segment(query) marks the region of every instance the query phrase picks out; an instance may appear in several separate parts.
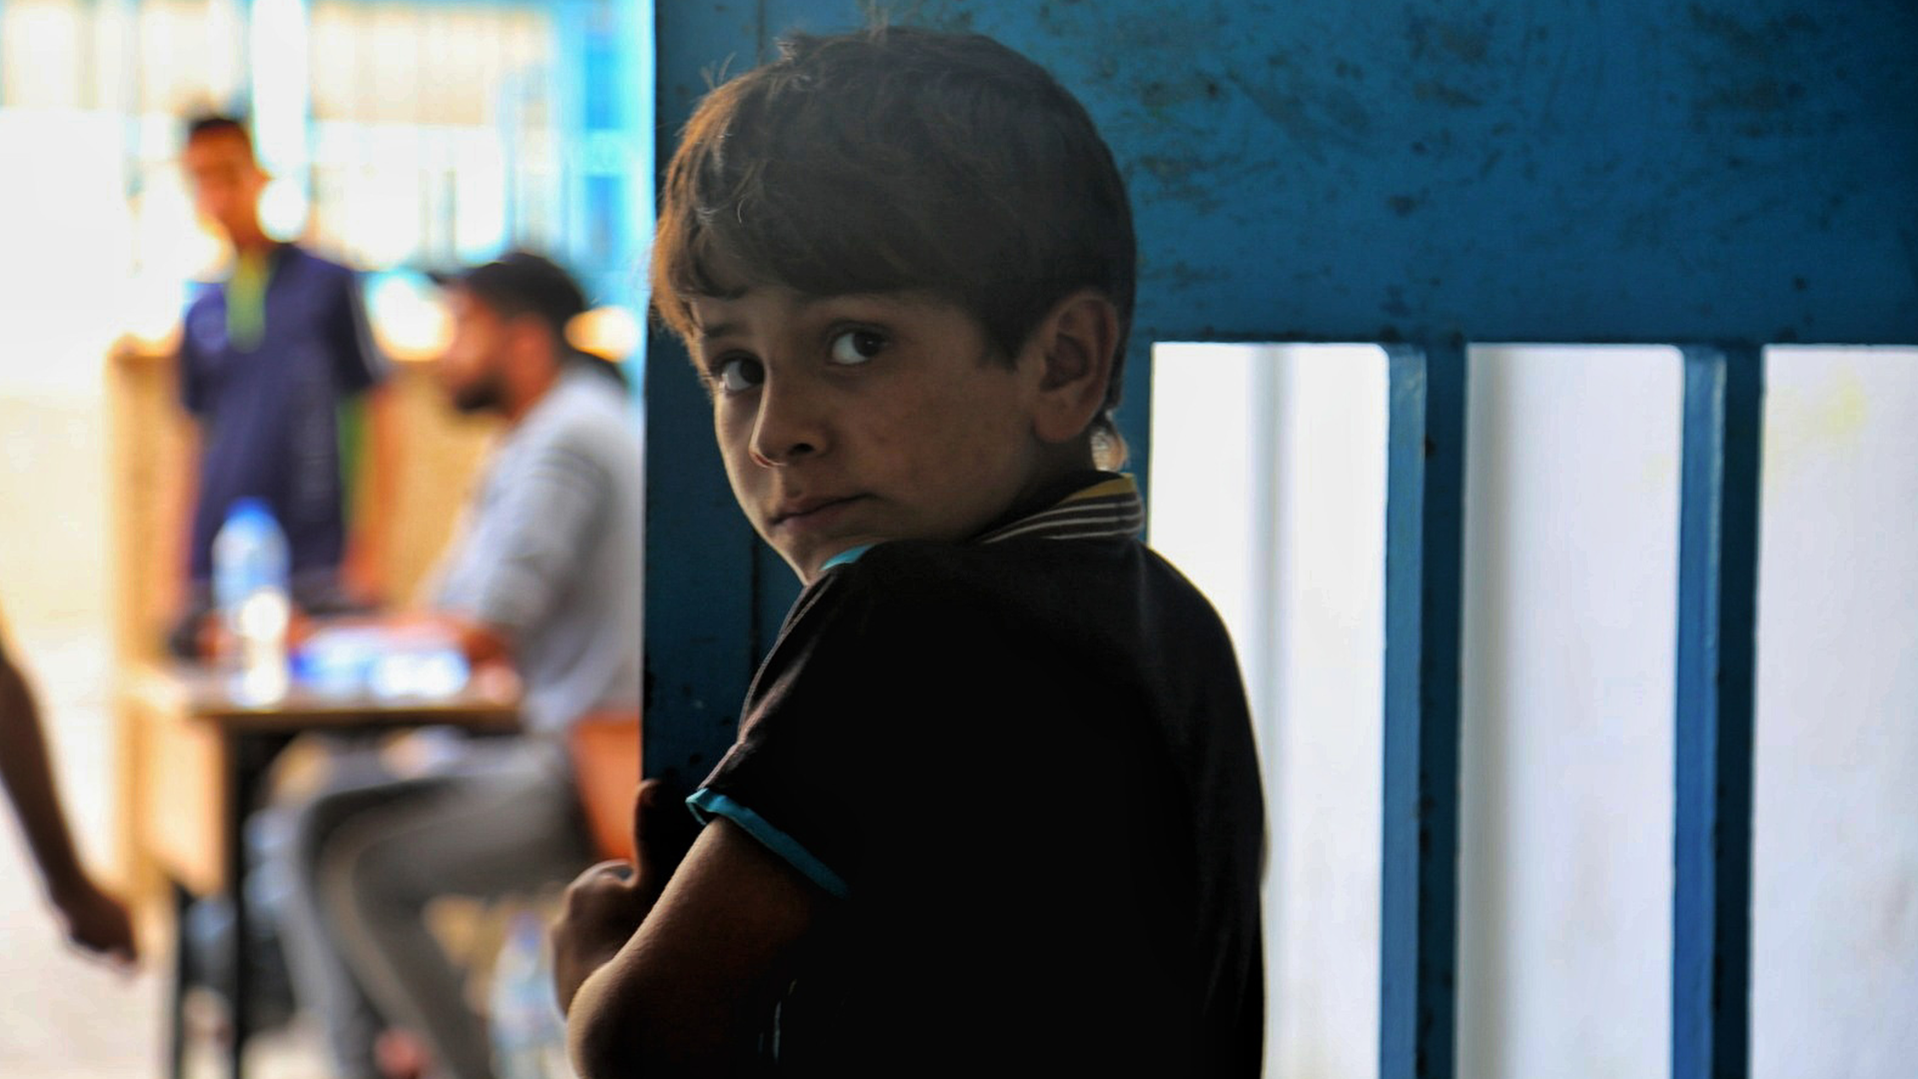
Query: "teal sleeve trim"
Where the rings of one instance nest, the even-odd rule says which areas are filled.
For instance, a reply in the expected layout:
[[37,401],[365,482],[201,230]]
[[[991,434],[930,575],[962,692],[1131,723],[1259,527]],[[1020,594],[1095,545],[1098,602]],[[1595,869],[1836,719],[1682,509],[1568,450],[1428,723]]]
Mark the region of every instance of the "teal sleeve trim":
[[849,887],[841,877],[792,838],[768,822],[752,809],[708,788],[701,788],[686,800],[695,817],[703,824],[715,817],[723,817],[742,829],[775,854],[835,898],[846,899],[850,893]]
[[821,572],[856,561],[876,544],[864,544],[850,548],[835,555],[824,562],[821,567]]

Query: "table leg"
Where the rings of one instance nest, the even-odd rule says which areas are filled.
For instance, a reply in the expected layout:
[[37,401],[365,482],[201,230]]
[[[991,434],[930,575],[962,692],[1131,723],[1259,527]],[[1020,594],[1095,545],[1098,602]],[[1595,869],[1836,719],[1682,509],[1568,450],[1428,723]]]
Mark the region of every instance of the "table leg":
[[188,914],[191,902],[190,894],[179,883],[169,880],[167,884],[175,931],[172,982],[169,991],[166,1039],[166,1075],[171,1079],[183,1079],[186,1042],[185,1006],[189,983]]
[[231,1079],[243,1079],[245,1046],[249,1034],[251,939],[245,888],[247,862],[246,821],[253,807],[259,778],[256,762],[251,759],[254,746],[244,735],[229,732],[226,758],[229,766],[228,787],[231,800],[225,825],[226,877],[232,916],[232,964],[229,1011],[231,1033],[229,1072]]

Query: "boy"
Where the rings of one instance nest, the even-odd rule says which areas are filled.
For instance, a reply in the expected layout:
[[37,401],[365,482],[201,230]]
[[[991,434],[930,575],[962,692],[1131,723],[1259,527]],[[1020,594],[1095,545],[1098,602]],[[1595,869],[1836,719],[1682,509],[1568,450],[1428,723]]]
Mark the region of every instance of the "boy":
[[[660,317],[686,339],[713,397],[716,435],[741,510],[807,584],[748,694],[737,743],[689,802],[704,826],[676,872],[642,858],[634,876],[605,866],[576,881],[555,937],[557,979],[577,1062],[585,1076],[771,1071],[805,1075],[1042,1074],[1252,1075],[1259,1069],[1262,1011],[1258,899],[1263,813],[1244,695],[1226,633],[1202,596],[1135,539],[1144,512],[1129,478],[1093,471],[1096,454],[1117,448],[1111,423],[1132,303],[1135,246],[1122,180],[1084,109],[1037,66],[986,38],[896,29],[788,43],[781,59],[713,91],[694,116],[668,173],[652,267]],[[641,791],[640,825],[660,814],[657,788]]]

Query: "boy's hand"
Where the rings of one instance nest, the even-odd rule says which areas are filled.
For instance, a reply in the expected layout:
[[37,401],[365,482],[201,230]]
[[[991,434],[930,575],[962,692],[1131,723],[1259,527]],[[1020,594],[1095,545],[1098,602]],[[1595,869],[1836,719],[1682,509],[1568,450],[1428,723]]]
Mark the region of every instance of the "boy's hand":
[[551,927],[555,995],[562,1012],[568,1012],[581,985],[596,971],[612,959],[639,928],[657,895],[647,896],[631,863],[609,860],[586,870],[568,887],[561,914]]
[[637,865],[621,861],[604,862],[585,871],[568,887],[561,915],[551,928],[556,996],[563,1011],[569,1011],[574,997],[587,978],[616,955],[637,930],[657,900],[697,831],[689,813],[666,797],[662,780],[643,780],[636,792],[634,830]]

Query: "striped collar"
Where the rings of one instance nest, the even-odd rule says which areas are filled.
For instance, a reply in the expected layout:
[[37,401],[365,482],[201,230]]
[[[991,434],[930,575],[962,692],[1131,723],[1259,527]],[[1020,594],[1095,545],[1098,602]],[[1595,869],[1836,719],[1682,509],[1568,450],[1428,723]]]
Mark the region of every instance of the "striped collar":
[[975,542],[987,544],[1018,538],[1030,538],[1054,540],[1128,538],[1136,537],[1144,526],[1144,507],[1135,482],[1130,475],[1100,472],[1087,474],[1091,482],[1083,483],[1065,497],[1038,511],[993,528],[977,537]]
[[[1135,538],[1144,526],[1144,507],[1135,482],[1130,475],[1089,471],[1073,478],[1080,485],[1042,510],[1014,518],[975,537],[974,543],[988,544],[1016,538],[1064,540]],[[855,562],[876,544],[867,543],[837,553],[822,564],[821,572]]]

